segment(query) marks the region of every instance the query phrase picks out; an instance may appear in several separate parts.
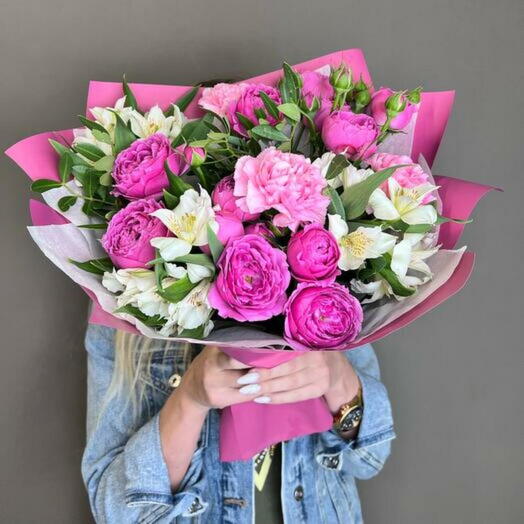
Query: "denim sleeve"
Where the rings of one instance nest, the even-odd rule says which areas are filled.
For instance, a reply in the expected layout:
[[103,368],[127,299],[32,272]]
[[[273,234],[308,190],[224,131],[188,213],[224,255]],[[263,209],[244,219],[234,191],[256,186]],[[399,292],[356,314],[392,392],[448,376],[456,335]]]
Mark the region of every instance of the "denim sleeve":
[[160,440],[158,414],[150,415],[146,404],[137,412],[126,398],[117,398],[104,405],[104,398],[111,380],[114,364],[113,330],[90,325],[86,339],[86,347],[88,354],[87,442],[82,461],[82,474],[87,489],[92,511],[96,521],[105,523],[126,522],[155,523],[172,522],[175,516],[194,516],[206,508],[200,497],[205,488],[200,450],[196,451],[178,492],[172,494],[167,468],[163,458]]
[[381,470],[390,453],[391,440],[395,437],[390,403],[385,386],[381,382],[378,361],[370,344],[344,352],[361,381],[364,408],[363,415],[358,434],[354,440],[347,441],[340,437],[334,429],[320,434],[319,439],[319,452],[316,458],[322,463],[342,454],[344,464],[350,468],[351,475],[357,478],[364,479],[371,478]]

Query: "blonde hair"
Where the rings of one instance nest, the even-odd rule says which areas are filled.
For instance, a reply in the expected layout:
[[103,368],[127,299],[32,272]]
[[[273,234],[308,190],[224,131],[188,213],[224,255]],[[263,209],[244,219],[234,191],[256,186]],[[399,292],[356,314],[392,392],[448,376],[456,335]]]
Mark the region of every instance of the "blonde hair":
[[164,358],[169,350],[184,351],[184,361],[188,357],[188,353],[191,349],[191,345],[187,343],[175,343],[171,341],[157,340],[123,331],[117,330],[115,336],[114,344],[115,348],[113,373],[104,402],[104,407],[112,400],[122,395],[132,406],[134,413],[138,415],[138,409],[143,400],[147,386],[152,383],[151,376],[152,357],[160,354]]

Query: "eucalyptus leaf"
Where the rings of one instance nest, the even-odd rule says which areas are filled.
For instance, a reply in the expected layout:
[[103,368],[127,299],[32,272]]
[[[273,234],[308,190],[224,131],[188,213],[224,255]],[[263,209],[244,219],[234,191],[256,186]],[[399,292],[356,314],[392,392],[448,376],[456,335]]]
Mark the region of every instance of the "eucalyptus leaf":
[[31,190],[38,193],[43,193],[51,189],[62,187],[62,183],[58,181],[49,179],[39,179],[34,181],[31,185]]
[[266,109],[269,115],[276,119],[279,119],[280,117],[279,111],[276,103],[263,91],[259,91],[258,96],[259,94],[259,96],[263,102]]
[[61,181],[65,183],[69,179],[72,170],[73,162],[71,155],[67,152],[60,157],[59,166],[59,172]]
[[112,177],[111,172],[108,171],[100,176],[99,179],[99,183],[103,186],[107,187],[111,186],[113,181]]
[[105,156],[105,153],[99,148],[96,145],[85,142],[80,142],[75,145],[76,152],[80,154],[90,161],[95,162]]
[[282,132],[269,125],[261,125],[253,127],[250,131],[251,133],[255,137],[269,140],[283,142],[289,140],[289,137]]
[[294,103],[285,103],[278,106],[278,110],[287,117],[292,120],[296,122],[300,121],[301,117],[301,112],[298,106]]
[[238,112],[237,111],[236,115],[238,119],[244,128],[248,131],[254,128],[255,124],[249,119],[242,114]]
[[371,194],[399,168],[410,164],[404,164],[390,167],[374,173],[364,180],[346,189],[341,196],[348,220],[352,220],[362,215],[367,207]]
[[107,132],[103,132],[96,129],[92,130],[93,131],[91,132],[97,141],[105,143],[109,145],[112,145],[111,137],[110,136]]
[[63,212],[65,212],[76,203],[78,197],[70,195],[72,196],[65,196],[59,199],[57,204],[59,209]]
[[93,164],[93,168],[100,171],[109,171],[112,169],[114,162],[114,157],[109,155],[103,157],[98,160]]
[[224,245],[221,243],[216,234],[213,230],[208,223],[207,228],[208,243],[214,263],[217,263],[224,249]]
[[107,134],[107,130],[99,123],[95,121],[89,119],[81,115],[78,115],[78,117],[81,122],[84,126],[92,131],[96,131]]

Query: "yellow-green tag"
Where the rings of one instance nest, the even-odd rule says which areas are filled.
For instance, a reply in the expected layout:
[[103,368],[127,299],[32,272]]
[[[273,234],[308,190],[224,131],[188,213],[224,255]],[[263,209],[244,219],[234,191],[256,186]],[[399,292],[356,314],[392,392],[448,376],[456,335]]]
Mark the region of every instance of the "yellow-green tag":
[[275,444],[265,449],[255,456],[254,461],[254,479],[255,487],[259,490],[257,491],[262,491],[268,475],[271,465],[273,457],[275,450]]

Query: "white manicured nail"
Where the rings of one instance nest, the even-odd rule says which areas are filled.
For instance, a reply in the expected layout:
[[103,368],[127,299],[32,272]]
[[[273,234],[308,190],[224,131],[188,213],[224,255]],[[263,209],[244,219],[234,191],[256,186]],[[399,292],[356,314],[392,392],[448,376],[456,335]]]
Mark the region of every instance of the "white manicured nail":
[[255,402],[263,404],[269,403],[271,402],[271,398],[267,396],[261,396],[254,399],[252,400]]
[[248,385],[244,386],[238,391],[242,394],[247,395],[255,394],[259,392],[261,388],[262,387],[258,384],[250,384]]
[[254,373],[249,373],[242,376],[237,379],[237,383],[241,385],[246,384],[251,384],[256,383],[259,379],[259,373],[253,372]]

